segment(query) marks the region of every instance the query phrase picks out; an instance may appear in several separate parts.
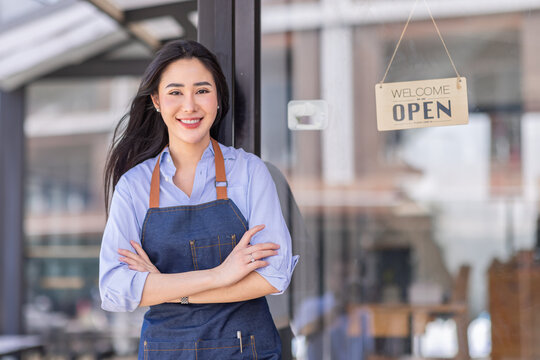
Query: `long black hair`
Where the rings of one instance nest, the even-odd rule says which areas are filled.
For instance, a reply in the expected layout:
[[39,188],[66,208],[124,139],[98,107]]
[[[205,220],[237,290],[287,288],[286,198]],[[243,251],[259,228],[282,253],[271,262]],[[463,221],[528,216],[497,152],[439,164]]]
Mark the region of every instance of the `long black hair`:
[[104,188],[106,212],[108,216],[109,206],[113,190],[122,175],[137,164],[157,155],[169,142],[168,132],[160,113],[155,110],[151,96],[158,93],[158,86],[163,72],[169,64],[177,60],[195,58],[199,60],[212,75],[216,86],[218,102],[218,108],[216,118],[210,130],[211,137],[217,138],[219,125],[229,108],[229,93],[225,77],[215,55],[198,42],[187,40],[176,40],[167,43],[157,52],[155,57],[144,72],[138,91],[131,104],[129,113],[124,115],[115,129],[111,146],[108,153],[104,174]]

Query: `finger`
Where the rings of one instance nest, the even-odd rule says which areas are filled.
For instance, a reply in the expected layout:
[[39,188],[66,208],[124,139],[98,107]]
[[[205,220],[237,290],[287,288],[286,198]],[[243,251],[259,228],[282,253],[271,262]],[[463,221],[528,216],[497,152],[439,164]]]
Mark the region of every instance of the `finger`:
[[269,265],[270,264],[266,261],[262,260],[258,260],[256,261],[252,262],[246,266],[252,271]]
[[134,270],[136,270],[142,272],[159,272],[154,267],[150,267],[147,265],[143,263],[130,262],[128,263],[127,264],[129,269]]
[[138,257],[138,255],[134,253],[129,250],[123,249],[119,249],[118,252],[120,254],[124,256],[124,257],[128,257],[133,256]]
[[255,235],[255,234],[263,229],[264,229],[265,225],[258,225],[256,226],[255,226],[246,231],[241,239],[237,245],[246,246],[248,245],[253,235]]
[[262,243],[253,245],[247,248],[246,250],[248,253],[252,253],[257,251],[266,250],[276,250],[280,248],[279,244],[268,242],[266,243]]
[[127,258],[129,258],[134,260],[138,260],[140,259],[142,260],[141,256],[132,252],[128,250],[121,249],[117,252]]
[[131,270],[133,270],[141,272],[145,272],[149,271],[144,267],[139,265],[130,265],[127,267]]
[[129,266],[137,266],[139,267],[144,266],[144,263],[140,262],[136,260],[125,257],[122,257],[118,259]]
[[262,251],[258,251],[251,254],[256,260],[261,259],[268,257],[277,255],[278,253],[277,251],[273,250],[266,250]]
[[120,261],[128,265],[137,265],[144,266],[144,263],[141,261],[137,261],[137,260],[125,257],[122,257],[118,259],[120,260]]
[[133,261],[133,260],[126,257],[120,257],[118,260],[127,264],[132,263]]
[[140,256],[141,256],[146,260],[151,263],[151,262],[148,256],[140,244],[132,240],[130,242],[131,244]]

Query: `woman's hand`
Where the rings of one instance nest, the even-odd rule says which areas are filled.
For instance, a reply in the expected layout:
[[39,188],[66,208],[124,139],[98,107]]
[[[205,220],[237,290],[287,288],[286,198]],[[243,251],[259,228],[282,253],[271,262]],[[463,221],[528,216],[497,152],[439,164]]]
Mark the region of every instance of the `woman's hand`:
[[136,254],[128,250],[123,249],[119,249],[118,253],[123,256],[118,259],[128,265],[129,269],[138,271],[143,272],[158,273],[159,275],[160,272],[152,263],[146,253],[143,249],[141,245],[134,241],[130,241],[131,244],[136,251]]
[[242,238],[223,262],[218,266],[212,269],[220,287],[231,285],[242,279],[254,270],[268,265],[268,262],[261,259],[276,255],[278,254],[279,245],[274,243],[267,242],[254,245],[250,245],[250,241],[253,236],[264,228],[264,225],[258,225],[246,231]]

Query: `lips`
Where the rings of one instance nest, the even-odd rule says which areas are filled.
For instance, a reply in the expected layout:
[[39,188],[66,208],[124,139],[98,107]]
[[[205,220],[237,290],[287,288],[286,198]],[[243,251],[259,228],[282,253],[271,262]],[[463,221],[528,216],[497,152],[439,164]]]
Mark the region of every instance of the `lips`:
[[195,128],[199,126],[202,120],[202,118],[180,118],[182,119],[177,119],[184,127],[191,128]]

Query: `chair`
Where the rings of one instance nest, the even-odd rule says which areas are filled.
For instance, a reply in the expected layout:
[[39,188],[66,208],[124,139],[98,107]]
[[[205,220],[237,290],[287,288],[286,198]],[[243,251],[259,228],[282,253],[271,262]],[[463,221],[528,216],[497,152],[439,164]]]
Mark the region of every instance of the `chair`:
[[462,265],[455,280],[450,303],[463,306],[463,311],[456,314],[454,318],[456,323],[458,344],[458,352],[456,359],[462,360],[463,359],[469,359],[469,351],[467,331],[468,327],[468,292],[470,269],[470,265]]

